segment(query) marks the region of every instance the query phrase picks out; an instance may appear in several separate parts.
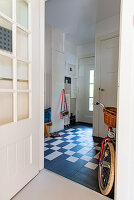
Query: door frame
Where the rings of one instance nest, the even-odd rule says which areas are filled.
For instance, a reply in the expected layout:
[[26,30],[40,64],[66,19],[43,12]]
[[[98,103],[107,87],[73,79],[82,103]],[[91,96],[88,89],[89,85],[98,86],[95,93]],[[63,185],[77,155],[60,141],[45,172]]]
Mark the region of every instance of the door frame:
[[[133,117],[134,109],[134,104],[133,106],[134,99],[134,95],[130,92],[134,90],[134,78],[133,80],[134,72],[134,59],[133,55],[134,45],[134,37],[133,39],[134,31],[134,1],[130,0],[126,1],[127,0],[121,0],[121,7],[120,20],[121,22],[120,27],[120,45],[119,52],[120,50],[119,57],[119,67],[118,104],[117,128],[117,136],[118,134],[117,141],[116,159],[116,163],[115,192],[115,200],[121,200],[132,199],[134,198],[133,187],[133,178],[134,180],[133,166],[131,166],[132,161],[131,156],[133,156],[133,146],[132,142],[134,139],[133,129],[133,125],[134,115]],[[39,136],[39,145],[41,145],[39,151],[39,163],[40,169],[44,169],[44,145],[43,141],[44,135],[43,125],[44,125],[43,119],[44,111],[43,113],[44,107],[43,103],[44,95],[44,77],[45,67],[44,69],[45,63],[44,57],[45,51],[45,39],[44,41],[45,36],[44,32],[45,28],[45,24],[43,20],[45,19],[44,15],[45,3],[46,0],[40,0],[40,50],[41,54],[40,61],[40,78],[41,76],[40,83],[40,124],[41,126]],[[127,116],[129,116],[128,120],[130,120],[129,123],[124,123],[126,120],[126,111],[124,108],[124,103],[126,106],[126,102],[129,105],[129,109],[127,109]],[[97,39],[96,50],[98,50],[99,44],[99,40],[102,40],[103,38]],[[129,69],[127,69],[127,77],[123,70],[126,70],[126,64],[128,65],[129,62]],[[124,162],[124,153],[128,162]],[[129,98],[123,98],[124,96],[128,97],[128,87],[129,89]],[[128,157],[126,155],[126,150],[124,146],[127,148],[128,152],[127,151]],[[126,136],[126,129],[130,137]],[[112,33],[115,35],[119,34],[119,33]],[[130,169],[127,172],[126,169]],[[107,35],[105,38],[109,37]],[[126,85],[123,84],[126,82]],[[127,52],[126,50],[127,47]],[[125,90],[125,95],[124,93]]]
[[86,55],[79,56],[78,59],[78,63],[79,65],[79,61],[80,59],[89,58],[95,57],[95,54],[84,54]]
[[119,56],[118,90],[117,107],[118,108],[117,113],[118,113],[117,117],[116,150],[115,181],[115,200],[119,200],[134,199],[134,194],[133,190],[134,184],[133,185],[134,175],[133,171],[134,157],[133,152],[134,130],[134,114],[133,116],[134,110],[134,72],[134,16],[134,1],[130,0],[126,1],[127,0],[121,0],[120,28]]
[[39,139],[39,170],[42,170],[44,167],[44,110],[45,96],[45,83],[46,79],[44,73],[45,75],[45,4],[47,0],[40,0],[40,26],[39,24],[40,32],[40,122]]
[[[80,59],[84,59],[88,58],[91,59],[89,58],[94,58],[94,71],[95,69],[95,54],[91,53],[93,54],[86,54],[78,57],[78,86],[79,84],[79,68],[80,70],[79,63]],[[78,121],[78,114],[79,116],[78,111],[78,106],[79,108],[78,104],[79,106],[78,101],[79,101],[77,96],[76,103],[76,121]],[[79,95],[79,86],[78,88],[78,97]],[[93,110],[93,112],[94,112],[94,111]]]
[[[94,96],[94,102],[97,102],[100,97],[99,94],[98,89],[100,85],[100,62],[101,46],[101,42],[107,40],[111,39],[115,37],[119,37],[119,32],[115,31],[117,32],[110,33],[97,38],[96,41],[96,51],[95,68],[95,79]],[[93,135],[99,137],[99,110],[97,106],[94,106],[93,117]]]

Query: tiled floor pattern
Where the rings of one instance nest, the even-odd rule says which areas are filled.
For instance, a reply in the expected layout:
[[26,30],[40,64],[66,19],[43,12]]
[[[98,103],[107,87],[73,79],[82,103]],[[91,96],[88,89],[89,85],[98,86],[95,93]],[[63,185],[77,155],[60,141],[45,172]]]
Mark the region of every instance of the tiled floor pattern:
[[83,126],[74,126],[74,127],[66,129],[63,131],[59,132],[61,136],[62,137],[52,138],[45,138],[44,149],[44,158],[45,168],[58,174],[72,180],[93,190],[99,192],[98,181],[98,162],[99,154],[101,143],[101,139],[96,137],[92,137],[93,130],[91,127]]

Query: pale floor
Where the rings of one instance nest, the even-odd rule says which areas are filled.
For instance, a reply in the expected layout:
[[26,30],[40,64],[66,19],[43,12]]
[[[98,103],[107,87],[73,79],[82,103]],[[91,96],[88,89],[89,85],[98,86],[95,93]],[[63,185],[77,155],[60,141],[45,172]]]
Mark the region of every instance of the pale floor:
[[58,200],[110,200],[109,198],[105,197],[100,194],[93,191],[85,187],[65,178],[47,170],[42,170],[37,177],[30,182],[22,191],[15,196],[12,200]]

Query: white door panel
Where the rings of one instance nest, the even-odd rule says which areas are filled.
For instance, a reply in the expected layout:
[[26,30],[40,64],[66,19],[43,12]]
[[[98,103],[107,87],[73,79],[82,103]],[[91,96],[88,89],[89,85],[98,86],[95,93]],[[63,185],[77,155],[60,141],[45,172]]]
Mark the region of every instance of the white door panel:
[[[39,11],[39,2],[37,1],[13,0],[12,8],[9,8],[13,11],[11,15],[5,12],[12,20],[3,15],[7,22],[11,27],[13,38],[13,52],[9,53],[0,49],[0,55],[4,56],[4,62],[0,63],[1,72],[0,77],[0,108],[1,112],[0,117],[0,187],[0,200],[9,200],[30,181],[33,177],[37,175],[39,171],[39,135],[40,113],[40,86],[39,84],[40,80],[39,53],[39,33],[37,29],[39,22],[39,12],[34,12],[35,8]],[[4,65],[10,67],[10,63],[12,63],[10,74],[7,72],[10,70],[5,71]],[[18,34],[18,30],[21,31],[22,37],[17,41]],[[10,58],[12,62],[6,62]],[[2,13],[5,9],[3,6]],[[2,2],[4,1],[0,1],[0,7]],[[8,7],[6,3],[4,7]],[[23,57],[26,53],[27,57]],[[8,116],[6,114],[8,109]],[[23,37],[25,35],[25,40]]]
[[[28,183],[38,172],[38,162],[37,151],[38,147],[36,142],[38,138],[37,137],[37,131],[33,125],[35,123],[34,120],[30,119],[28,120],[24,120],[15,124],[10,124],[0,127],[1,138],[0,143],[0,157],[2,165],[0,165],[1,178],[0,181],[1,190],[0,199],[10,199],[14,194]],[[6,191],[7,189],[7,185],[8,187],[8,191]]]
[[[100,61],[100,82],[99,101],[103,103],[106,106],[118,107],[117,106],[117,91],[118,73],[118,61],[119,43],[119,39],[118,37],[114,37],[116,38],[109,39],[101,42]],[[107,133],[107,127],[108,126],[104,125],[104,115],[102,111],[102,108],[98,108],[99,110],[99,136],[102,137],[106,137]]]

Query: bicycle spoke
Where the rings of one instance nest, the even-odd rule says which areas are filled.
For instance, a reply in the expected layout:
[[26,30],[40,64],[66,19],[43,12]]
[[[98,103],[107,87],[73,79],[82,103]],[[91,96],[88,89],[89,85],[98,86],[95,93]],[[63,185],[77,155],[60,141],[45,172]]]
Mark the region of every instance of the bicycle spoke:
[[111,159],[111,157],[110,150],[108,145],[107,145],[105,146],[104,146],[102,159],[101,174],[102,178],[101,176],[101,184],[103,189],[105,189],[107,186],[110,174]]

